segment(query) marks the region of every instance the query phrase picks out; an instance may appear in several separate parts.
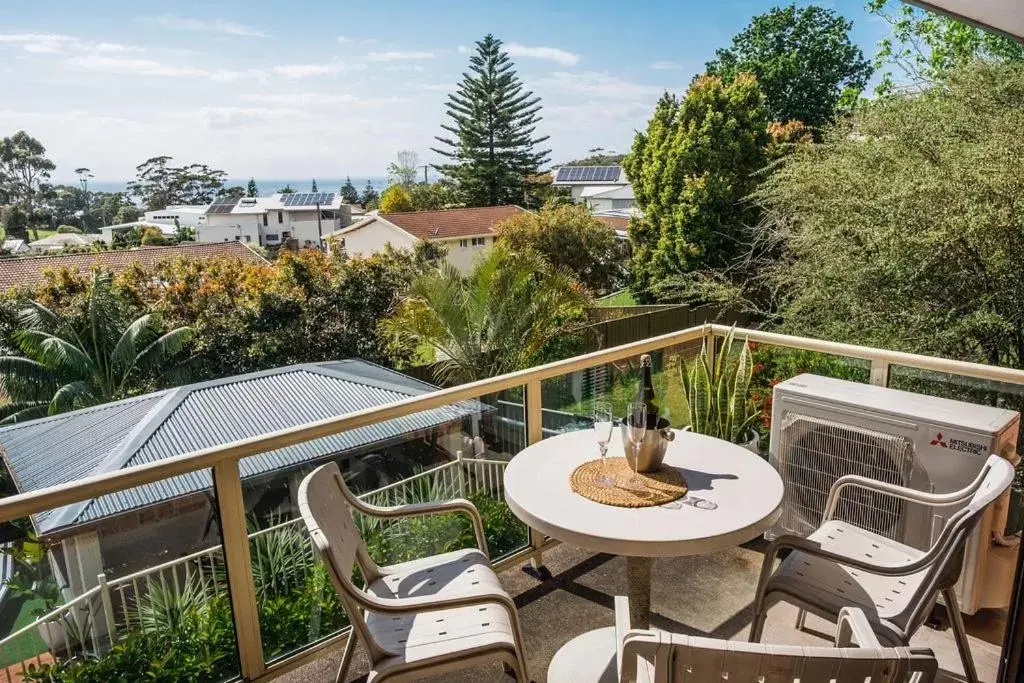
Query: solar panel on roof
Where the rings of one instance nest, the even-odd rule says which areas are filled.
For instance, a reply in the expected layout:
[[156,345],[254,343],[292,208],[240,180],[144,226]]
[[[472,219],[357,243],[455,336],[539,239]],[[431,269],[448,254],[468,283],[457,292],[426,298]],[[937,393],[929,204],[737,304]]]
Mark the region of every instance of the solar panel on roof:
[[334,198],[334,193],[290,193],[282,196],[282,204],[287,207],[300,206],[313,206],[317,204],[323,205],[332,203]]
[[621,174],[621,166],[572,166],[559,168],[555,179],[556,182],[617,182]]
[[237,198],[219,198],[213,202],[207,210],[207,213],[212,214],[217,214],[230,213],[236,204],[238,200]]

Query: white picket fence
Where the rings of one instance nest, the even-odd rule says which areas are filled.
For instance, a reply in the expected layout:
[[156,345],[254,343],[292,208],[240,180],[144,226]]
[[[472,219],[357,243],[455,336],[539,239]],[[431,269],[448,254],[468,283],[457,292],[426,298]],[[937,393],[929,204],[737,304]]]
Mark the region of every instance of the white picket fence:
[[[99,574],[97,585],[6,637],[0,640],[0,657],[7,646],[35,631],[40,634],[53,654],[64,658],[82,656],[100,657],[123,634],[141,625],[145,597],[156,585],[180,595],[183,587],[193,580],[199,586],[204,600],[227,592],[223,548],[218,545],[130,574],[108,580],[105,574]],[[361,495],[362,499],[379,506],[389,506],[425,500],[444,500],[482,493],[504,501],[503,476],[506,460],[460,458]],[[8,664],[4,669],[8,683],[20,679],[20,673],[28,663],[41,664],[43,652],[17,663]],[[263,536],[301,527],[302,520],[297,518],[249,534],[250,542]],[[310,553],[315,552],[311,542],[302,530]]]

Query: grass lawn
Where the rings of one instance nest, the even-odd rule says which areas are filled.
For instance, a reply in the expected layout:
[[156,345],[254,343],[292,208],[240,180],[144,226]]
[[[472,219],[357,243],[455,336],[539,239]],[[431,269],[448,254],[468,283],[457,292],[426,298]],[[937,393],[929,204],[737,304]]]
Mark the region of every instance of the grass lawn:
[[[639,368],[635,367],[626,372],[613,372],[599,395],[586,397],[579,400],[567,392],[561,395],[555,387],[545,387],[544,398],[544,407],[558,410],[585,417],[592,413],[594,402],[599,399],[609,401],[616,417],[624,417],[636,396],[640,382]],[[659,371],[652,373],[652,382],[661,417],[668,419],[673,427],[680,428],[689,423],[688,414],[678,367],[683,358],[675,353],[664,358],[664,366]]]
[[[12,596],[5,603],[0,611],[0,638],[5,637],[37,619],[35,611],[43,608],[45,603],[40,599],[28,599]],[[0,650],[0,667],[19,663],[40,653],[47,651],[47,647],[36,629],[16,639]]]
[[605,307],[634,306],[637,304],[628,289],[625,289],[620,291],[596,300],[597,307]]

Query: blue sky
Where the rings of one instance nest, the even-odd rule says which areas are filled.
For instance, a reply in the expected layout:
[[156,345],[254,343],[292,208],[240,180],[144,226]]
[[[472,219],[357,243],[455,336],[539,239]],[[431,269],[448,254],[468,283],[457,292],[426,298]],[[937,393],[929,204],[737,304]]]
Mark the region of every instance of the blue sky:
[[[443,102],[467,64],[467,49],[488,31],[504,40],[526,85],[544,100],[542,132],[549,135],[553,162],[574,158],[597,146],[625,151],[663,89],[682,92],[693,75],[755,15],[778,3],[744,0],[640,2],[563,0],[388,2],[174,2],[80,2],[42,0],[2,4],[0,23],[0,136],[24,129],[41,139],[58,168],[54,179],[71,180],[76,166],[89,166],[99,181],[134,176],[134,166],[150,156],[169,154],[179,162],[207,162],[234,177],[296,178],[380,175],[399,149],[415,149],[426,162],[438,160],[429,149],[444,117]],[[863,10],[864,0],[819,2],[854,21],[854,39],[870,58],[886,27]]]

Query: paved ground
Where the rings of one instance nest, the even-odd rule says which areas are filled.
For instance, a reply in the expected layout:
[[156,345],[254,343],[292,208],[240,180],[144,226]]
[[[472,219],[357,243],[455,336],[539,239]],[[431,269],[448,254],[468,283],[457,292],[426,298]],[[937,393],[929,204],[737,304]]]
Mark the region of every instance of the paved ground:
[[[612,556],[595,554],[562,544],[545,556],[545,563],[555,578],[542,584],[517,569],[507,571],[501,577],[505,586],[515,598],[523,621],[531,678],[538,683],[546,681],[547,667],[558,648],[580,633],[614,623],[613,597],[626,592],[624,559]],[[653,572],[652,627],[695,635],[745,640],[749,625],[751,604],[762,557],[754,545],[707,556],[656,560]],[[763,642],[811,645],[827,644],[832,632],[829,624],[810,616],[805,629],[822,635],[794,630],[795,610],[781,604],[770,611]],[[969,619],[973,653],[982,681],[995,681],[1003,624],[998,615],[986,614]],[[947,681],[962,681],[962,670],[951,632],[924,628],[916,635],[912,644],[934,649]],[[278,679],[286,682],[333,681],[340,651],[335,651]],[[512,681],[496,665],[437,680],[460,682]],[[366,662],[364,654],[358,648],[347,681],[365,681]]]

